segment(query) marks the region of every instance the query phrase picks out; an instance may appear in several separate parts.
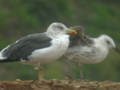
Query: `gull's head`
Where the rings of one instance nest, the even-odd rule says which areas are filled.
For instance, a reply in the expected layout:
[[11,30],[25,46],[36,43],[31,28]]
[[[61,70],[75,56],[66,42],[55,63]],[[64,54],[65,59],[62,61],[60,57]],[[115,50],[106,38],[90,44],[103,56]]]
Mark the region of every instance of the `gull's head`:
[[70,34],[75,34],[75,36],[77,32],[75,31],[77,30],[72,30],[70,29],[65,25],[61,23],[56,22],[51,24],[50,24],[47,30],[47,34],[51,36],[56,36],[63,35],[67,34],[65,35]]
[[99,38],[103,45],[107,47],[108,49],[112,49],[111,48],[118,53],[120,53],[120,49],[115,45],[115,43],[112,38],[107,35],[101,35]]
[[115,42],[113,40],[110,36],[106,35],[101,35],[99,38],[99,39],[103,45],[110,49],[111,48],[116,48]]

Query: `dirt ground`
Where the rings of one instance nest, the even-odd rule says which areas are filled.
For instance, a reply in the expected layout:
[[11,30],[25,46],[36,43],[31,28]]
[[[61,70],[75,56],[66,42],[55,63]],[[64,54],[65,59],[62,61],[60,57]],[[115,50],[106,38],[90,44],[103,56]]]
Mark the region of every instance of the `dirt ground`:
[[101,82],[93,81],[89,81],[73,80],[49,80],[35,81],[31,81],[33,80],[25,81],[17,80],[15,81],[0,81],[0,90],[120,90],[120,83],[118,82],[113,82],[107,81]]

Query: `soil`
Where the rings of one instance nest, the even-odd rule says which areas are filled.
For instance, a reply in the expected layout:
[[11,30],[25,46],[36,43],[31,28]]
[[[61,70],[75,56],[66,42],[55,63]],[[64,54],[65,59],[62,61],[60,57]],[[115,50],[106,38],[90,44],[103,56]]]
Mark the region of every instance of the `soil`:
[[105,82],[92,81],[76,80],[47,80],[35,81],[31,80],[27,81],[18,80],[14,81],[0,81],[0,90],[120,90],[120,84],[119,82],[103,81]]

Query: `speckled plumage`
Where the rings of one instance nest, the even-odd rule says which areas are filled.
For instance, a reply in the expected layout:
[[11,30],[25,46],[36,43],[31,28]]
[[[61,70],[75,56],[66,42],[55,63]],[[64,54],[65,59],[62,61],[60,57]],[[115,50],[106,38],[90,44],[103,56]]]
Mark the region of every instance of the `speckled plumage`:
[[[77,28],[76,30],[79,30],[77,31],[81,33],[77,35],[77,37],[75,36],[71,37],[70,41],[71,39],[71,41],[69,49],[68,48],[66,55],[65,53],[66,60],[67,58],[66,62],[69,62],[67,63],[71,62],[71,61],[80,63],[80,65],[83,64],[94,64],[102,62],[106,58],[108,54],[110,49],[113,48],[115,51],[116,47],[116,46],[114,42],[111,37],[110,37],[107,35],[102,35],[96,38],[92,38],[87,36],[87,35],[84,34],[84,32],[81,27],[72,27],[74,28],[72,29]],[[118,48],[117,51],[119,51]],[[81,69],[80,72],[82,71]]]

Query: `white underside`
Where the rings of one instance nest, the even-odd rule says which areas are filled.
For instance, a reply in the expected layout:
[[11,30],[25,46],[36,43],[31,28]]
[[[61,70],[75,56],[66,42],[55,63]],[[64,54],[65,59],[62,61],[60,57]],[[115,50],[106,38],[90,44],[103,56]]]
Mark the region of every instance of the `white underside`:
[[23,63],[30,64],[40,64],[38,63],[42,64],[46,63],[51,62],[58,59],[65,53],[66,53],[67,49],[68,49],[69,41],[69,36],[68,35],[64,35],[62,36],[52,40],[52,45],[49,47],[41,49],[34,50],[30,56],[28,58],[30,59],[29,62],[24,62],[24,59],[23,61],[22,59]]
[[88,46],[76,46],[72,48],[69,48],[65,56],[70,60],[74,61],[79,62],[82,64],[93,64],[101,62],[105,59],[108,54],[108,48],[107,48],[103,46],[99,43],[96,42],[94,45]]

